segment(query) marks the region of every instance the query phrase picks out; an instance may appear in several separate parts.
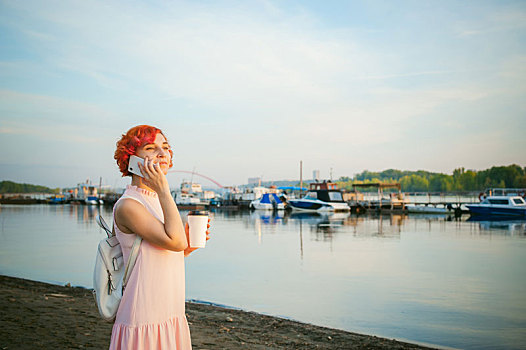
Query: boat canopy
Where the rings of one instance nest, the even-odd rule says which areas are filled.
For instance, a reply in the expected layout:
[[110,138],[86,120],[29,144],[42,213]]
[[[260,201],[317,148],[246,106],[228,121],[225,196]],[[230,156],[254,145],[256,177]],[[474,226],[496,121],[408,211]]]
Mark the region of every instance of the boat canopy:
[[260,203],[264,203],[262,204],[268,203],[266,204],[271,204],[272,202],[281,203],[281,201],[279,197],[276,194],[272,193],[265,193],[261,198]]
[[290,190],[305,191],[308,189],[304,187],[287,186],[281,186],[283,187],[278,187],[279,190]]

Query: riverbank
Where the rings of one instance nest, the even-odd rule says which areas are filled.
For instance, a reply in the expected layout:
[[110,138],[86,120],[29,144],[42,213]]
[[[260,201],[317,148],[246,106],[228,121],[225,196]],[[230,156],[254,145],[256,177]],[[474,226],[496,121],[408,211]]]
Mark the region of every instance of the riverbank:
[[[77,349],[103,349],[108,348],[112,325],[99,318],[91,290],[75,287],[67,287],[5,276],[0,276],[0,349],[31,349],[38,348]],[[187,317],[191,330],[193,349],[377,349],[429,349],[422,346],[376,337],[327,328],[254,313],[194,303],[187,303],[186,308]]]

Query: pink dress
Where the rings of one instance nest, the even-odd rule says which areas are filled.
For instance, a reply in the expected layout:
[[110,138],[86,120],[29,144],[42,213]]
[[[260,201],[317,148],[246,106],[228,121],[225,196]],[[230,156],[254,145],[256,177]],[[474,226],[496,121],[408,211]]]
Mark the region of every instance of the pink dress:
[[[112,331],[110,349],[130,350],[135,349],[147,350],[158,349],[191,349],[191,343],[190,332],[185,315],[185,286],[184,253],[171,251],[158,247],[143,240],[140,247],[135,266],[131,274],[120,304]],[[152,215],[164,223],[164,218],[157,194],[137,187],[129,185],[120,201],[125,197],[129,197],[142,203]],[[122,247],[125,264],[127,261],[136,235],[123,233],[114,225],[115,233]]]

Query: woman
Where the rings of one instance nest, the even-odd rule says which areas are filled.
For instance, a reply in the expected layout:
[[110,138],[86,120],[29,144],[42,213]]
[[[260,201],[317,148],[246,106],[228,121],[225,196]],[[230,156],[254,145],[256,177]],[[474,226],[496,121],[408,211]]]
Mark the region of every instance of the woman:
[[[172,164],[172,151],[166,138],[161,130],[152,126],[140,125],[129,130],[117,143],[115,158],[123,175],[132,177],[131,185],[127,186],[126,191],[114,206],[114,230],[122,247],[125,264],[129,257],[131,247],[137,234],[143,238],[134,268],[131,274],[118,310],[112,332],[110,349],[191,349],[190,333],[185,314],[185,291],[184,258],[196,249],[188,247],[188,223],[185,228],[174,201],[165,175]],[[128,171],[128,164],[131,154],[145,159],[139,166],[144,177],[133,174]]]

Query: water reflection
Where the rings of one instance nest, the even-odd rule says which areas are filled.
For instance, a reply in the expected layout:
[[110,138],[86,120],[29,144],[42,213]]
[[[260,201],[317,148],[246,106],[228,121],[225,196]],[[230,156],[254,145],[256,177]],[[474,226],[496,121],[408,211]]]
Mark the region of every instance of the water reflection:
[[57,216],[61,216],[65,215],[72,219],[78,223],[86,227],[97,226],[95,219],[98,214],[102,215],[109,222],[111,222],[112,216],[112,208],[108,207],[98,206],[92,205],[73,204],[69,205],[49,205],[47,211]]
[[[276,212],[268,211],[212,211],[212,216],[219,215],[223,219],[245,222],[246,227],[254,227],[257,234],[259,243],[261,243],[263,234],[269,234],[276,233],[280,228],[272,229],[273,226],[283,226],[292,225],[299,226],[300,234],[300,240],[303,240],[303,230],[307,227],[312,234],[311,239],[317,241],[331,241],[338,232],[352,232],[354,236],[366,236],[388,238],[400,238],[401,232],[411,224],[415,230],[431,232],[436,230],[445,231],[447,226],[448,232],[455,226],[457,233],[465,233],[466,223],[471,224],[470,234],[478,233],[484,235],[490,233],[495,233],[526,236],[526,220],[506,217],[494,217],[476,216],[457,218],[450,215],[438,214],[380,214],[356,215],[348,213],[301,213],[280,211]],[[52,206],[46,205],[37,210],[38,206],[8,206],[10,213],[34,212],[36,210],[45,211],[55,216],[67,216],[86,227],[96,226],[95,218],[99,213],[110,222],[112,217],[112,208],[100,206],[76,205],[60,205]],[[181,216],[186,217],[184,210]],[[454,221],[455,225],[447,224]]]
[[516,219],[518,218],[502,217],[474,216],[472,216],[467,219],[468,222],[478,223],[481,233],[494,233],[495,230],[501,231],[501,233],[505,233],[511,235],[526,235],[526,220]]
[[271,211],[254,211],[249,214],[250,220],[251,221],[258,225],[274,225],[281,224],[283,219],[285,215],[284,211],[273,212]]
[[250,213],[246,219],[255,226],[257,231],[260,231],[262,226],[277,225],[298,225],[301,227],[308,226],[311,232],[318,233],[315,239],[331,240],[335,234],[342,231],[349,232],[349,227],[352,227],[354,235],[361,234],[370,234],[371,230],[362,231],[358,233],[357,227],[366,224],[374,223],[376,229],[371,233],[380,236],[399,236],[402,227],[408,219],[408,215],[397,214],[358,216],[347,213],[299,213],[295,212],[291,213],[285,212],[255,211]]
[[98,215],[100,210],[98,206],[78,205],[70,205],[65,208],[70,216],[75,219],[79,223],[83,223],[89,226],[96,224],[94,220],[97,214]]
[[492,234],[505,234],[526,236],[526,220],[498,218],[472,217],[457,217],[446,214],[416,214],[378,213],[363,215],[356,215],[348,213],[320,213],[256,211],[248,213],[219,212],[216,214],[231,218],[241,218],[247,227],[254,227],[260,244],[264,234],[274,234],[281,229],[272,228],[278,226],[296,226],[299,232],[301,251],[303,244],[303,235],[305,228],[311,233],[310,239],[314,241],[330,242],[339,234],[347,235],[351,232],[354,237],[373,237],[387,239],[400,239],[403,231],[432,232],[443,232],[454,233],[458,235],[473,234],[481,235]]
[[112,219],[112,208],[110,207],[84,205],[80,204],[55,205],[4,205],[2,209],[0,209],[0,214],[3,224],[7,218],[14,218],[20,216],[26,216],[26,220],[33,220],[37,216],[42,216],[41,221],[47,221],[49,220],[58,224],[59,218],[62,220],[67,218],[68,222],[75,222],[82,227],[87,228],[98,227],[95,221],[96,216],[100,214],[110,223]]

